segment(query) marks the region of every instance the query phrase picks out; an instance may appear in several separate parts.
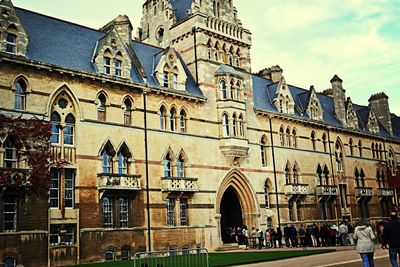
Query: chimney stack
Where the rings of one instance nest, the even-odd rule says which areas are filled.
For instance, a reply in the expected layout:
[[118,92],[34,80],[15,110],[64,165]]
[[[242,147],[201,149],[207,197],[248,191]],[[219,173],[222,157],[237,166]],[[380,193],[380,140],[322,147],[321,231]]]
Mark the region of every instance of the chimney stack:
[[369,104],[373,109],[379,122],[383,125],[390,134],[393,134],[391,121],[390,108],[389,110],[388,96],[384,93],[383,92],[376,94],[372,95],[369,99]]
[[260,70],[257,74],[257,75],[266,79],[272,80],[275,83],[279,82],[281,80],[283,72],[283,69],[278,65],[276,65],[269,68],[264,68],[266,69]]
[[332,91],[334,103],[334,107],[335,113],[337,117],[343,124],[343,125],[347,125],[346,116],[346,108],[345,103],[346,105],[345,98],[345,90],[344,90],[342,85],[343,81],[335,74],[333,78],[330,80],[332,87]]
[[119,15],[119,16],[98,30],[107,33],[113,29],[115,29],[118,33],[124,43],[129,45],[131,43],[132,39],[132,32],[133,28],[128,16],[124,15]]

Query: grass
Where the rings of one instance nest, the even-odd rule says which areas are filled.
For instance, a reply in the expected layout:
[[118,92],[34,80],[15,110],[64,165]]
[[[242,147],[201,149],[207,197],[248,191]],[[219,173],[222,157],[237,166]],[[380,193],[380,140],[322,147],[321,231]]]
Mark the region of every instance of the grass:
[[[271,261],[318,254],[333,252],[336,251],[333,249],[324,249],[320,250],[307,250],[285,251],[277,251],[245,252],[216,253],[209,253],[209,267],[217,267],[237,265],[254,263]],[[164,267],[175,266],[190,267],[190,265],[195,266],[197,264],[190,264],[186,263],[187,259],[183,255],[175,258],[174,264],[171,264],[167,259],[155,261],[148,262],[148,267],[156,267],[156,263],[162,263]],[[117,261],[119,262],[113,262],[92,264],[78,265],[84,267],[133,267],[133,261]],[[135,266],[140,267],[140,262]],[[198,266],[203,266],[199,264]]]

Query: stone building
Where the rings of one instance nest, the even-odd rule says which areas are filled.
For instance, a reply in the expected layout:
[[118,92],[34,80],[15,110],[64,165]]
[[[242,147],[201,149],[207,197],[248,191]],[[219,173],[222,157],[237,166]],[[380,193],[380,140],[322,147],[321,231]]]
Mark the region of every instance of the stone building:
[[[387,96],[383,93],[372,95],[367,106],[355,104],[346,94],[342,80],[336,75],[332,76],[330,89],[319,93],[312,85],[308,90],[294,86],[285,81],[282,68],[273,66],[252,74],[250,53],[252,32],[243,27],[232,0],[148,0],[143,5],[143,15],[137,38],[132,37],[132,26],[127,15],[119,16],[98,30],[12,6],[11,0],[0,0],[0,113],[7,116],[35,117],[51,122],[50,185],[48,199],[0,185],[0,260],[12,266],[52,266],[101,261],[129,259],[137,251],[166,249],[204,247],[212,250],[224,245],[226,228],[242,225],[264,229],[290,223],[336,223],[343,219],[354,220],[364,216],[375,220],[388,215],[389,210],[398,205],[398,189],[388,186],[389,171],[395,172],[400,145],[400,118],[390,112]],[[23,166],[10,151],[23,149],[12,136],[0,136],[0,171],[21,171]],[[385,169],[380,162],[387,162]]]

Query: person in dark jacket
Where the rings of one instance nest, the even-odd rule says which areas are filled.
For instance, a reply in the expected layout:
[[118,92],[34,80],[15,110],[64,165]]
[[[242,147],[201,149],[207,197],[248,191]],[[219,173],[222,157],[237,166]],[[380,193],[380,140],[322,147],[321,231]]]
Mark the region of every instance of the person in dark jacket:
[[397,257],[400,253],[400,222],[398,218],[397,213],[393,212],[390,214],[391,220],[391,221],[386,224],[383,230],[383,237],[385,244],[389,244],[389,257],[392,267],[397,267],[399,266],[397,262]]

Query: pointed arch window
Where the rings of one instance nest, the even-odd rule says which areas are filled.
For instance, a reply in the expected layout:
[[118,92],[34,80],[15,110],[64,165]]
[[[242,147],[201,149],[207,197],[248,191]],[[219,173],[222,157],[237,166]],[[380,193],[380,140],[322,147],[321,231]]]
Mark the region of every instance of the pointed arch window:
[[299,181],[298,180],[299,176],[298,178],[298,170],[296,164],[293,168],[292,183],[294,184],[298,184]]
[[295,148],[297,148],[297,133],[295,129],[293,129],[292,132],[292,146]]
[[26,96],[27,85],[25,81],[23,79],[19,79],[16,83],[15,85],[14,102],[14,108],[20,110],[25,110],[25,106]]
[[267,180],[264,185],[264,190],[265,204],[265,208],[268,209],[270,208],[270,187],[268,183],[268,180]]
[[104,94],[99,94],[97,101],[98,102],[97,105],[98,117],[98,121],[104,122],[106,119],[106,98]]
[[180,113],[180,117],[179,121],[180,131],[181,133],[185,133],[186,131],[186,116],[187,118],[185,110],[181,110]]
[[314,130],[311,134],[311,138],[312,148],[315,152],[316,149],[316,143],[315,134]]
[[376,155],[375,157],[375,145],[373,142],[371,145],[372,158],[375,159]]
[[237,127],[238,129],[237,125],[238,127],[237,123],[238,125],[237,116],[236,114],[233,114],[233,119],[232,117],[233,125],[233,136],[238,136],[238,130]]
[[244,119],[242,114],[240,114],[238,119],[239,135],[239,136],[244,137]]
[[260,150],[261,154],[261,158],[262,166],[267,166],[267,140],[265,136],[264,135],[261,139]]
[[323,180],[324,184],[324,185],[328,185],[330,184],[329,179],[329,170],[327,166],[328,165],[324,165],[323,175],[325,179]]
[[212,47],[210,39],[207,44],[207,57],[210,61],[211,60],[212,54]]
[[227,89],[225,80],[221,80],[223,81],[220,81],[220,95],[222,100],[228,99],[227,98]]
[[242,101],[243,97],[242,99],[242,94],[241,83],[238,81],[236,84],[236,99],[240,101]]
[[289,148],[291,145],[290,130],[288,127],[286,130],[286,134],[285,138],[286,140],[286,144]]
[[353,145],[353,140],[354,139],[350,138],[349,143],[350,151],[350,155],[353,156],[354,154],[353,148],[354,144]]
[[175,108],[171,108],[170,113],[169,120],[170,118],[170,130],[173,132],[177,131],[176,130],[176,112]]
[[103,70],[104,74],[106,74],[110,75],[111,73],[111,55],[112,55],[110,51],[107,49],[104,54],[103,59]]
[[285,170],[285,180],[286,184],[290,184],[291,180],[290,182],[290,171],[289,164],[287,164]]
[[169,153],[165,156],[164,161],[164,177],[172,177],[172,159]]
[[323,185],[323,176],[322,169],[320,164],[318,164],[316,173],[317,177],[318,185]]
[[230,136],[229,121],[229,116],[227,114],[223,114],[222,119],[223,133],[224,137],[228,137]]
[[236,98],[235,89],[234,82],[235,81],[231,80],[230,85],[230,97],[231,99],[235,99]]
[[219,52],[220,54],[219,50],[218,43],[216,43],[214,49],[214,57],[216,61],[219,61]]
[[128,172],[128,160],[126,156],[120,151],[118,154],[118,173],[121,174],[127,174]]
[[236,52],[235,60],[236,62],[236,66],[239,67],[240,67],[240,52],[239,48]]
[[336,168],[338,172],[343,172],[344,170],[343,162],[344,158],[343,151],[342,147],[339,141],[337,141],[335,147],[335,152]]
[[113,164],[112,157],[111,153],[107,150],[105,149],[102,154],[102,172],[106,174],[107,173],[113,173]]
[[362,149],[363,151],[362,142],[363,141],[359,140],[358,145],[359,153],[359,157],[362,158],[363,156]]
[[64,144],[71,145],[75,144],[74,143],[74,134],[75,122],[75,118],[72,114],[68,114],[66,118],[65,118],[64,135]]
[[360,188],[360,177],[359,172],[357,168],[355,168],[354,172],[355,186],[356,188]]
[[279,137],[280,141],[280,145],[283,146],[285,145],[284,135],[284,131],[283,127],[280,128]]
[[130,99],[128,98],[124,101],[123,105],[124,123],[124,125],[128,125],[127,126],[131,125],[131,117],[132,103]]
[[121,53],[119,51],[116,55],[114,66],[115,68],[115,76],[121,77],[122,75],[122,58],[123,58]]
[[56,112],[52,112],[51,117],[51,135],[50,140],[52,144],[57,144],[61,141],[59,139],[60,137],[60,127],[61,119],[58,113]]
[[383,151],[382,144],[379,144],[379,159],[381,159],[382,161],[383,157]]
[[185,161],[182,155],[180,155],[177,161],[177,176],[180,177],[185,177]]
[[378,188],[382,188],[383,187],[382,184],[381,176],[380,171],[381,170],[377,169],[376,174],[376,179],[378,187]]
[[160,112],[160,128],[161,130],[165,130],[166,128],[166,110],[164,106],[161,106],[160,110],[159,114]]
[[366,187],[365,174],[362,168],[360,171],[360,175],[361,187],[364,188]]
[[178,73],[179,73],[177,68],[176,66],[173,70],[172,77],[172,89],[173,89],[177,90],[178,88]]
[[323,133],[322,138],[322,140],[324,152],[327,152],[327,138],[325,133]]

